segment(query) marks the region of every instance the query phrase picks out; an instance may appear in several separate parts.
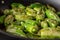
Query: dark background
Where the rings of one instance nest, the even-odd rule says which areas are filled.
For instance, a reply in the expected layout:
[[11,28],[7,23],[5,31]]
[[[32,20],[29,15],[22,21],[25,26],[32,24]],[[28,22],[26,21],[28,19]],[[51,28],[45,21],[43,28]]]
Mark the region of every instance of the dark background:
[[[60,11],[60,0],[4,0],[4,4],[2,4],[2,0],[0,0],[0,10],[7,8],[9,8],[9,5],[13,2],[19,2],[25,5],[29,5],[31,3],[35,2],[39,2],[49,4],[53,5],[56,9]],[[25,40],[26,39],[17,38],[12,37],[9,35],[8,35],[4,32],[0,30],[0,40]],[[26,40],[29,40],[27,38]],[[55,38],[55,40],[56,40],[56,39]]]

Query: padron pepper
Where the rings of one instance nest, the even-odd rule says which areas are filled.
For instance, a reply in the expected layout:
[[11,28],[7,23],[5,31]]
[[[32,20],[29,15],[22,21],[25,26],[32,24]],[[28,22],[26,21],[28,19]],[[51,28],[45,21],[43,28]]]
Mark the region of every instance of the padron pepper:
[[21,31],[21,26],[16,26],[12,24],[8,26],[7,27],[6,32],[9,32],[15,35],[19,36],[26,37],[25,33],[24,33],[22,29]]
[[36,20],[44,20],[45,16],[44,14],[39,14],[41,15],[36,15]]
[[60,31],[59,31],[54,28],[45,28],[47,29],[42,29],[37,33],[40,33],[41,37],[41,38],[45,39],[46,37],[46,39],[49,38],[60,38]]
[[46,20],[51,28],[55,28],[58,24],[59,23],[55,20],[50,19],[46,19]]
[[41,23],[41,27],[44,28],[48,28],[48,24],[47,21],[42,21]]
[[29,6],[29,7],[35,10],[37,14],[41,14],[41,10],[43,6],[41,5],[43,4],[38,3],[34,3]]
[[5,26],[9,25],[10,24],[14,21],[14,19],[13,15],[9,15],[5,18],[4,22]]
[[51,10],[47,9],[46,12],[46,16],[50,19],[56,20],[56,21],[60,22],[60,19],[58,15],[56,14],[54,14],[56,13]]
[[27,7],[26,10],[26,14],[30,16],[36,16],[36,11],[29,7]]
[[21,25],[24,26],[29,33],[33,33],[37,32],[38,28],[38,27],[35,22],[36,21],[31,20],[27,20],[27,22],[23,23],[22,21]]

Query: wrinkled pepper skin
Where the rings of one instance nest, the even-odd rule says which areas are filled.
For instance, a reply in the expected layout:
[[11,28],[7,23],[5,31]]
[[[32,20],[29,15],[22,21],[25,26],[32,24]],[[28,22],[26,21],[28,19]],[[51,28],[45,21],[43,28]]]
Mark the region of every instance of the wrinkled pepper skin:
[[45,16],[44,14],[39,14],[41,15],[36,15],[36,20],[38,20],[36,21],[41,20],[39,21],[44,20]]
[[41,23],[41,27],[44,28],[48,28],[48,25],[46,21],[42,21]]
[[59,23],[55,20],[50,19],[46,19],[46,20],[51,28],[56,28],[56,27],[58,24]]
[[41,38],[60,38],[60,31],[59,31],[54,28],[45,28],[47,29],[42,29],[40,30],[41,36]]
[[35,22],[36,21],[28,20],[24,23],[21,23],[22,27],[23,25],[29,33],[35,33],[38,29],[38,27]]
[[24,14],[25,14],[24,9],[25,11],[25,6],[19,3],[13,3],[11,4],[12,10],[9,11],[12,12],[13,15],[19,14],[17,15]]
[[8,9],[6,9],[3,11],[5,15],[10,14],[10,10]]
[[36,14],[40,14],[41,10],[42,4],[38,3],[34,3],[29,6],[29,7],[33,9],[38,13]]
[[30,19],[31,19],[33,18],[27,15],[16,15],[14,16],[17,21],[22,21]]
[[22,29],[21,31],[21,26],[17,26],[12,24],[8,26],[7,27],[6,31],[18,36],[26,37],[25,33],[24,33]]
[[34,3],[29,6],[29,7],[35,10],[37,14],[39,14],[43,13],[46,8],[45,5],[43,5],[39,3]]
[[9,15],[5,18],[4,22],[5,26],[6,26],[12,23],[14,19],[15,18],[11,15]]
[[52,11],[48,9],[47,8],[46,13],[47,17],[50,19],[56,20],[56,21],[60,22],[60,19],[58,15],[56,14],[54,14],[56,13]]
[[29,7],[27,7],[26,10],[26,14],[30,16],[36,16],[36,11]]

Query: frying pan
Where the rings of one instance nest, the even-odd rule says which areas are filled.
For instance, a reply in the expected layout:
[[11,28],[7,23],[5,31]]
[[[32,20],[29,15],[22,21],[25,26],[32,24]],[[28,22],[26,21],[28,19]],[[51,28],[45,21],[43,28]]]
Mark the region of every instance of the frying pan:
[[[60,0],[4,0],[4,2],[1,0],[0,1],[0,15],[3,15],[1,11],[8,8],[9,10],[11,3],[17,2],[15,3],[20,3],[26,6],[30,5],[32,3],[38,2],[44,4],[49,4],[53,6],[53,8],[54,6],[56,10],[59,11],[60,11]],[[38,39],[34,39],[28,38],[18,37],[9,33],[8,33],[4,31],[5,29],[4,25],[2,24],[0,24],[0,38],[3,38],[0,40],[4,39],[5,40],[40,40]],[[3,3],[2,4],[2,2],[3,2]],[[3,29],[4,29],[4,30],[3,31]],[[46,40],[46,39],[45,38],[45,40]]]

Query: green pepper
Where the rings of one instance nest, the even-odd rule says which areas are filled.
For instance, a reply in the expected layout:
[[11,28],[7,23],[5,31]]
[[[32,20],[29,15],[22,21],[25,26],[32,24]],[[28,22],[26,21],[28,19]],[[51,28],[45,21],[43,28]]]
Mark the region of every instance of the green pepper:
[[42,21],[38,20],[36,22],[38,26],[41,26],[41,22]]
[[6,16],[7,15],[2,15],[4,16],[0,16],[0,23],[3,23]]
[[9,32],[15,35],[19,36],[26,37],[25,33],[24,33],[22,29],[21,31],[21,26],[16,26],[12,24],[7,27],[6,32]]
[[55,20],[50,19],[46,19],[46,20],[51,28],[55,28],[58,24],[59,23]]
[[9,25],[10,24],[14,21],[14,19],[13,15],[9,15],[5,18],[4,22],[5,26]]
[[38,27],[35,22],[36,21],[29,20],[24,23],[21,23],[22,27],[23,25],[29,33],[36,33],[38,29]]
[[41,27],[44,28],[48,28],[48,23],[46,21],[42,21],[41,23]]
[[39,14],[41,15],[36,15],[36,20],[44,20],[45,16],[44,14]]
[[38,14],[44,13],[45,15],[44,11],[45,11],[47,7],[46,6],[39,3],[34,3],[29,6],[29,7],[35,10],[37,13]]
[[25,23],[31,24],[32,25],[36,25],[36,21],[32,20],[28,20],[30,19],[26,20],[25,19]]
[[26,24],[23,24],[27,31],[31,33],[36,33],[37,29],[38,31],[37,25],[34,26],[30,24],[24,23]]
[[38,3],[34,3],[29,6],[29,7],[34,9],[34,10],[38,12],[38,10],[39,12],[42,6],[42,4]]
[[13,8],[20,8],[24,9],[25,8],[22,4],[18,3],[12,3],[11,6]]
[[46,12],[47,17],[50,19],[56,20],[56,21],[60,22],[60,19],[58,15],[56,14],[54,14],[56,13],[51,10],[47,9]]
[[21,26],[21,23],[24,21],[16,21],[12,23],[13,26],[21,29],[22,30],[24,30],[24,28],[25,27]]
[[46,37],[46,39],[49,38],[60,38],[60,31],[58,31],[54,28],[45,28],[47,29],[42,29],[39,31],[41,35],[42,36],[40,37],[45,39]]
[[34,7],[38,8],[42,6],[42,4],[38,3],[34,3],[29,6],[31,8],[36,8]]
[[29,7],[33,9],[38,13],[36,14],[40,14],[41,10],[42,4],[38,3],[34,3],[29,6]]
[[29,7],[27,7],[26,10],[26,14],[30,16],[35,16],[36,15],[36,11],[32,9]]
[[40,13],[40,14],[44,14],[45,16],[45,12],[47,8],[44,4],[41,8]]
[[13,8],[15,9],[11,9],[10,12],[11,13],[14,15],[18,15],[25,14],[25,9],[17,8]]
[[21,5],[23,4],[17,3],[12,3],[11,5],[12,9],[11,12],[12,10],[13,14],[14,15],[19,14],[17,15],[24,14],[25,14],[25,6]]
[[5,9],[4,12],[4,14],[9,14],[10,10],[9,9]]
[[15,9],[5,9],[4,12],[5,15],[11,15],[16,14]]
[[16,15],[14,16],[17,21],[23,21],[28,19],[32,19],[32,17],[27,15],[23,15],[25,14],[21,15]]

